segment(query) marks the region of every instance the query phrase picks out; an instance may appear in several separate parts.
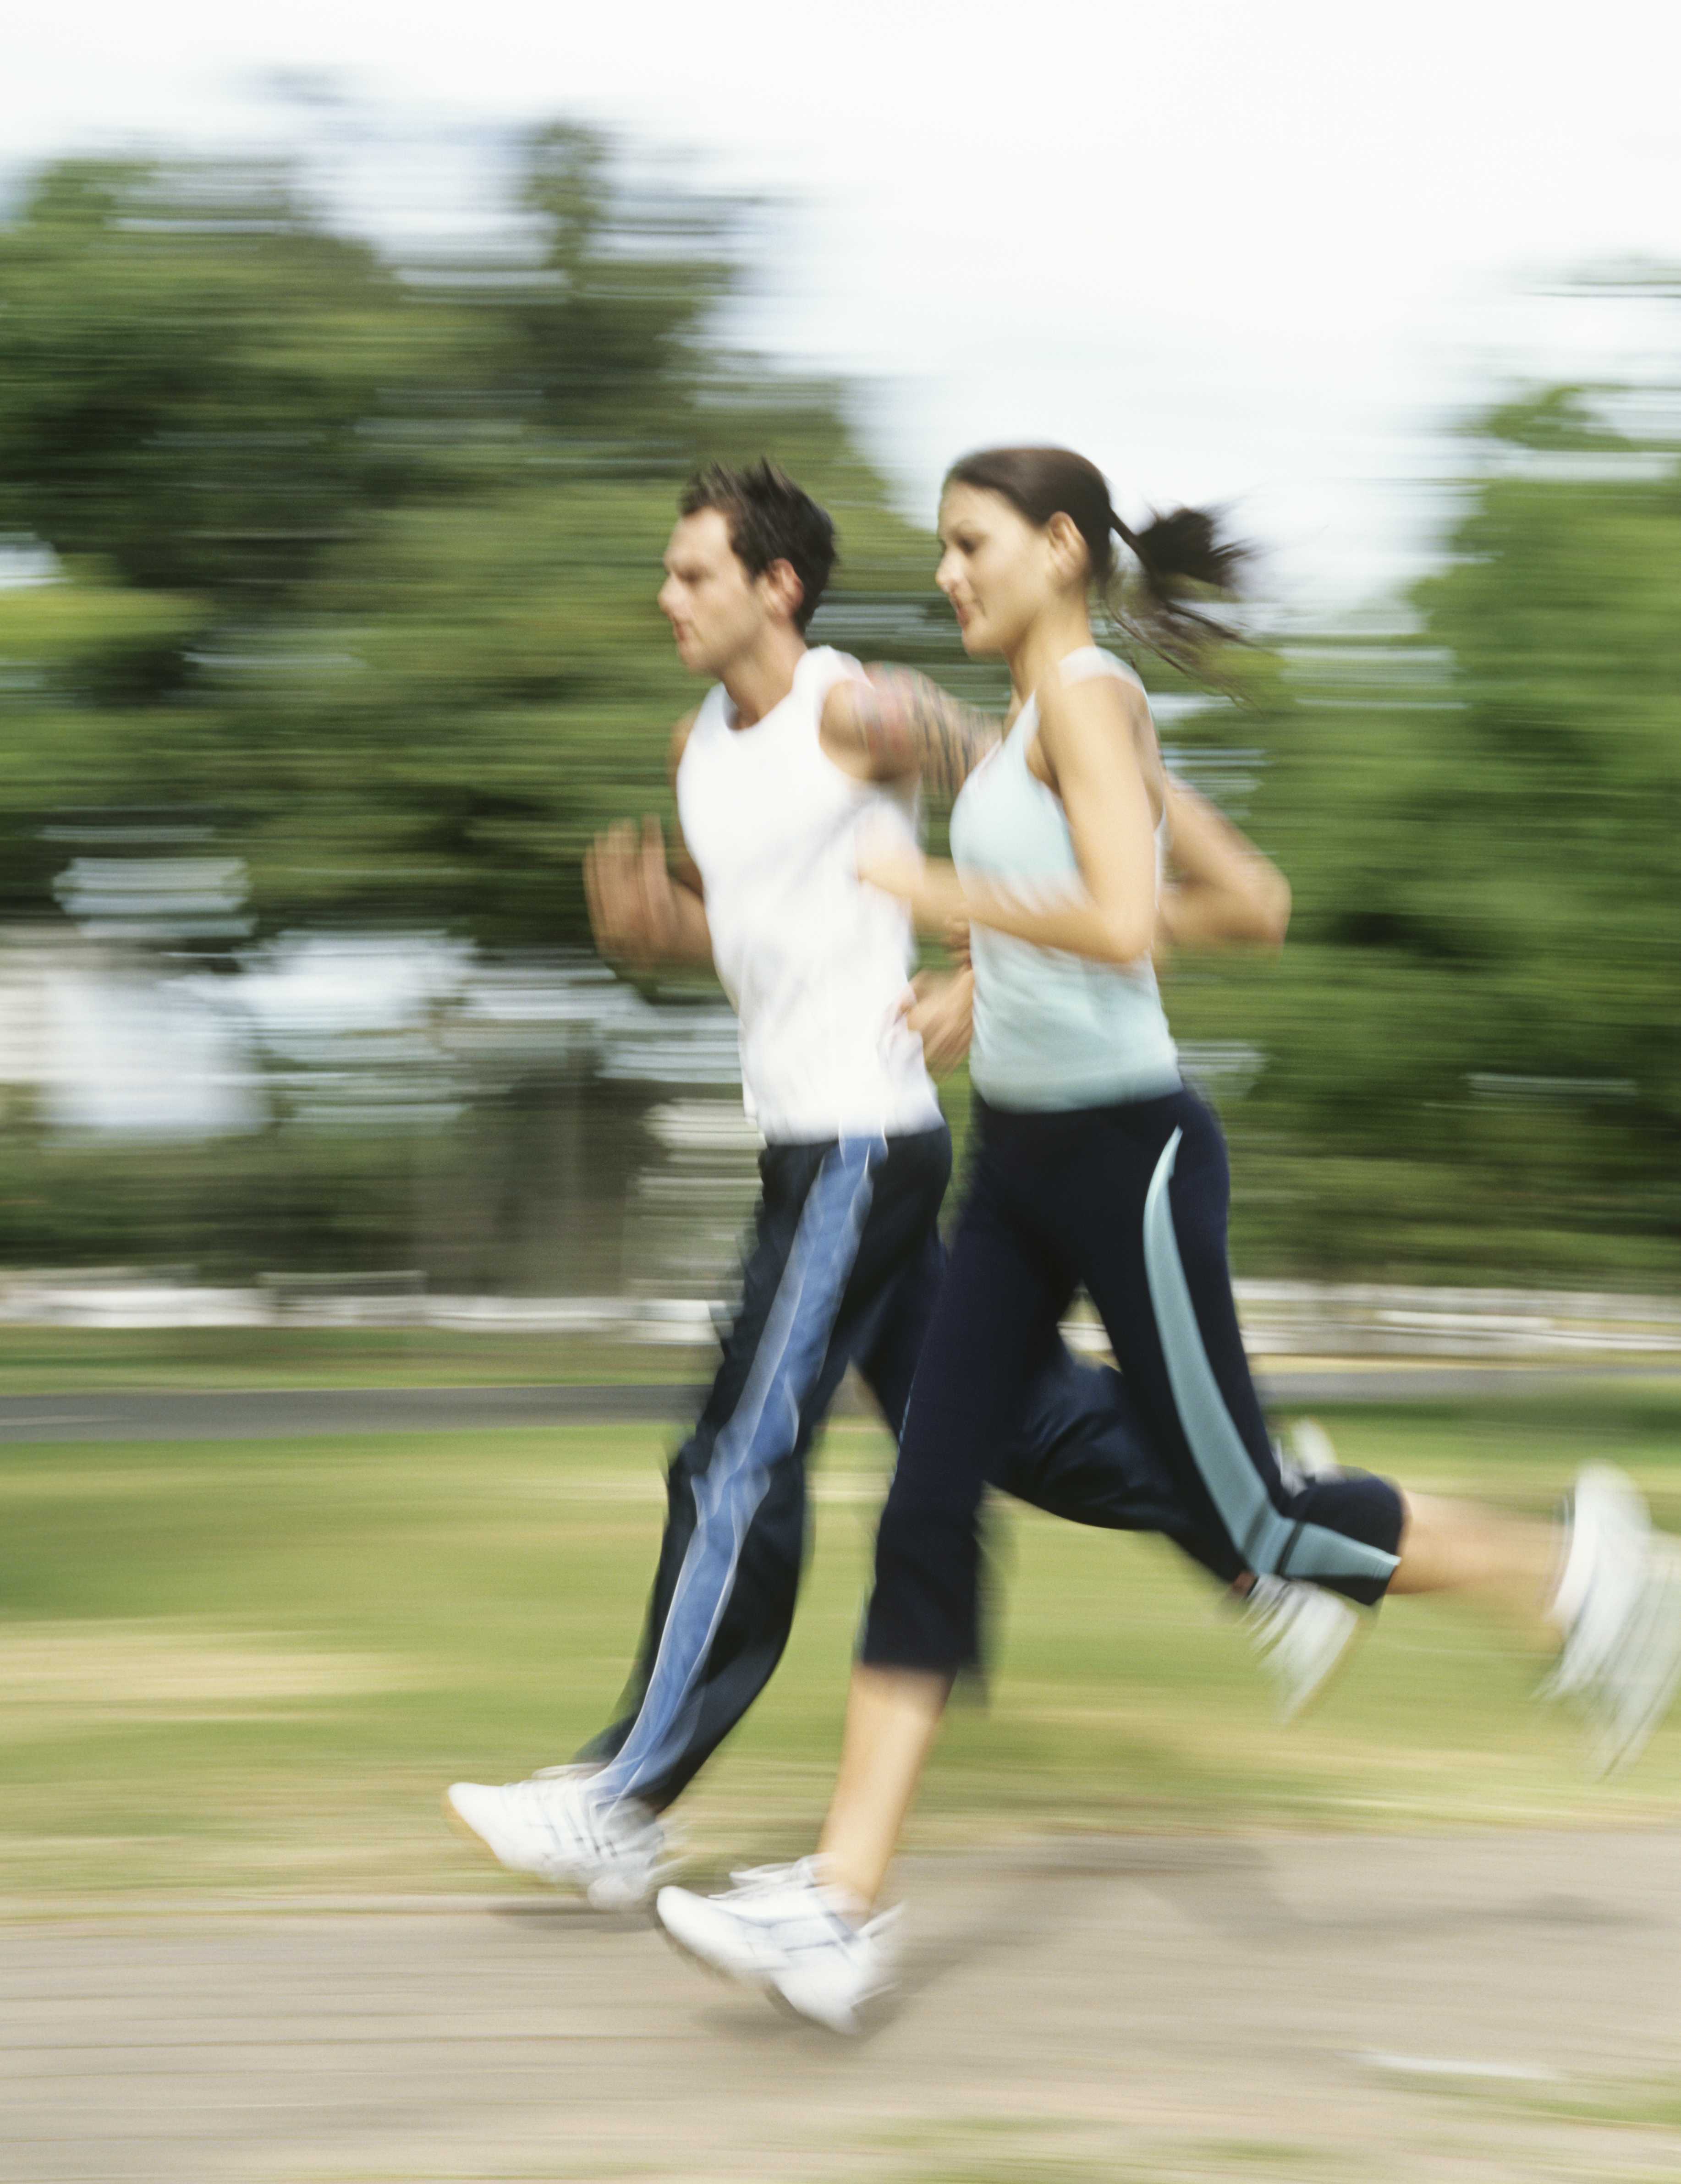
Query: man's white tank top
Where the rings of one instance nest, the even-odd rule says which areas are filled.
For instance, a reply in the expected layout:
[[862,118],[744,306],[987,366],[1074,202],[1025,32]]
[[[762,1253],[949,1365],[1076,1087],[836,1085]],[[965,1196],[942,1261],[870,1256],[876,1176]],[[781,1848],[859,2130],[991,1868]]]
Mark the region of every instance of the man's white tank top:
[[838,682],[863,673],[858,661],[826,647],[803,655],[787,697],[751,727],[741,727],[721,685],[708,693],[691,728],[676,777],[683,839],[701,874],[715,967],[738,1014],[746,1107],[771,1142],[811,1142],[856,1134],[904,1134],[937,1127],[941,1115],[918,1038],[897,1017],[912,962],[912,929],[905,907],[856,878],[859,832],[894,827],[916,841],[919,810],[915,790],[857,780],[834,765],[820,746],[824,699]]

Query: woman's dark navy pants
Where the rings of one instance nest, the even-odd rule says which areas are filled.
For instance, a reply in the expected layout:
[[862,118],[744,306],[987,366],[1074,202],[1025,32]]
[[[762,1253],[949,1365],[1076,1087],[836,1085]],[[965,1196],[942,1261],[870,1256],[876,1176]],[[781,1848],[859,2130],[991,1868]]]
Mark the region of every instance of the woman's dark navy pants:
[[1405,1510],[1390,1483],[1359,1473],[1300,1483],[1281,1474],[1244,1353],[1226,1257],[1228,1167],[1218,1123],[1197,1096],[1183,1089],[1162,1098],[1088,1110],[1023,1113],[976,1106],[979,1143],[964,1207],[915,1374],[895,1473],[878,1531],[875,1585],[865,1625],[861,1658],[875,1664],[955,1673],[979,1658],[980,1501],[1033,1407],[1034,1385],[1058,1351],[1058,1324],[1077,1287],[1087,1290],[1106,1329],[1146,1445],[1171,1474],[1180,1507],[1209,1564],[1309,1580],[1368,1604],[1380,1599],[1396,1563]]

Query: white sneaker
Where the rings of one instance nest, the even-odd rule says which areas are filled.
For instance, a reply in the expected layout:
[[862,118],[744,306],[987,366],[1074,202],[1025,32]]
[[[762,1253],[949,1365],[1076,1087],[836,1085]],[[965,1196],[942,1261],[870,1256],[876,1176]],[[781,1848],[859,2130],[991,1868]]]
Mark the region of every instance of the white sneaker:
[[[1243,1625],[1260,1666],[1274,1684],[1277,1719],[1286,1724],[1299,1717],[1323,1691],[1363,1628],[1362,1618],[1345,1598],[1313,1585],[1268,1574],[1256,1578],[1239,1607]],[[1311,1418],[1294,1420],[1273,1450],[1281,1474],[1294,1491],[1312,1479],[1341,1475],[1334,1446],[1323,1428]]]
[[1294,1719],[1322,1693],[1361,1632],[1362,1620],[1355,1608],[1342,1596],[1308,1583],[1263,1575],[1256,1578],[1240,1609],[1243,1626],[1260,1665],[1273,1684],[1277,1719],[1286,1724]]
[[669,1864],[664,1830],[646,1808],[632,1800],[607,1802],[593,1795],[590,1786],[596,1770],[586,1765],[543,1769],[533,1778],[498,1786],[458,1781],[449,1788],[444,1799],[446,1815],[478,1840],[508,1869],[582,1891],[593,1908],[622,1910],[643,1902]]
[[1316,1419],[1305,1417],[1294,1419],[1284,1430],[1282,1446],[1275,1446],[1275,1453],[1287,1476],[1293,1471],[1300,1481],[1339,1477],[1343,1474],[1331,1436]]
[[1609,1465],[1594,1465],[1579,1474],[1569,1510],[1567,1543],[1550,1613],[1565,1635],[1558,1666],[1542,1688],[1545,1695],[1569,1698],[1579,1704],[1589,1724],[1595,1771],[1608,1774],[1635,1759],[1661,1719],[1681,1677],[1681,1558],[1673,1542],[1653,1534],[1644,1500],[1624,1474]]
[[735,1889],[710,1897],[671,1886],[660,1889],[656,1913],[676,1946],[720,1974],[778,1997],[789,2008],[838,2034],[854,2035],[864,2029],[860,2011],[893,1988],[899,1907],[862,1923],[850,1915],[844,1896],[821,1880],[815,1858],[790,1865],[768,1866],[737,1874]]

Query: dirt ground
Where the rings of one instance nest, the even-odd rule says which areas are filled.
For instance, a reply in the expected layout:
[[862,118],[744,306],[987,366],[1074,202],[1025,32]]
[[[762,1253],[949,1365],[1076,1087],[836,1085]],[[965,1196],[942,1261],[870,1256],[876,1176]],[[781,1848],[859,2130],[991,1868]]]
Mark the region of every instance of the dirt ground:
[[19,1919],[0,1931],[0,2172],[17,2182],[277,2180],[881,2179],[887,2184],[1098,2184],[1105,2179],[1613,2180],[1681,2176],[1681,1839],[1670,1834],[1512,1834],[1438,1837],[1063,1838],[906,1865],[914,1934],[900,2007],[872,2037],[848,2044],[783,2020],[756,1998],[710,1983],[644,1924],[605,1920],[546,1893],[269,1907],[155,1905],[114,1915]]

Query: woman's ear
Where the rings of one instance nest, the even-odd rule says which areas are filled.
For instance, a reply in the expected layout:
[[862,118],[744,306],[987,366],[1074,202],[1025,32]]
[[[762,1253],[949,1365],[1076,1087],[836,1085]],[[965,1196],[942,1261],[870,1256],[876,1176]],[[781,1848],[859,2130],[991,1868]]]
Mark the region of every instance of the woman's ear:
[[1051,557],[1052,566],[1058,582],[1066,586],[1084,582],[1090,573],[1090,556],[1085,542],[1077,525],[1068,515],[1060,511],[1053,515],[1044,531]]

